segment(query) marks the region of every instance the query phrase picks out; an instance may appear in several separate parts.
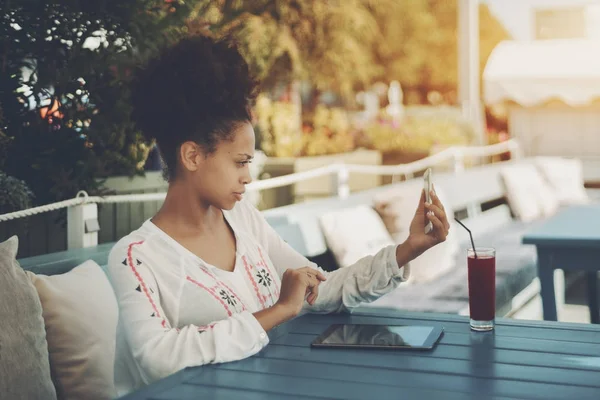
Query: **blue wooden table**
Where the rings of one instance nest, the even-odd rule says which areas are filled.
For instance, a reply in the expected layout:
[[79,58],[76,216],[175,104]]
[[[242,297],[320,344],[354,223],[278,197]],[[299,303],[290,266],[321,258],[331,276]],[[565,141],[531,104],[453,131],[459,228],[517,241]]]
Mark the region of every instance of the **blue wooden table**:
[[598,282],[597,273],[600,269],[600,205],[590,205],[588,206],[574,206],[563,210],[543,223],[537,225],[521,239],[524,244],[532,244],[536,246],[538,259],[538,272],[541,285],[544,319],[557,321],[557,316],[553,276],[555,269],[587,271],[588,301],[592,323],[599,323],[600,316],[598,304]]
[[[415,399],[600,399],[600,325],[498,319],[496,331],[480,333],[470,331],[467,317],[444,314],[423,314],[380,309],[369,310],[369,314],[305,315],[270,332],[271,343],[256,356],[238,362],[189,368],[123,398],[128,400],[253,399]],[[311,342],[332,323],[417,324],[444,326],[445,334],[433,351],[411,351],[316,349],[310,347]]]

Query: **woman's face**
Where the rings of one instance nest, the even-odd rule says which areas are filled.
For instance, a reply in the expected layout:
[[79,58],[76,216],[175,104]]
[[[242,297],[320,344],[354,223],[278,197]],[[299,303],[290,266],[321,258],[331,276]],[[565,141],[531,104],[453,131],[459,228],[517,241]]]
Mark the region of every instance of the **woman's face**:
[[[237,125],[232,140],[225,140],[218,143],[215,151],[207,156],[200,152],[192,156],[182,149],[182,156],[184,165],[187,169],[186,183],[192,186],[195,194],[202,203],[209,204],[220,209],[229,210],[235,206],[236,202],[241,200],[245,189],[245,185],[251,182],[249,164],[254,157],[255,137],[252,125],[248,122]],[[194,163],[190,164],[193,158]]]

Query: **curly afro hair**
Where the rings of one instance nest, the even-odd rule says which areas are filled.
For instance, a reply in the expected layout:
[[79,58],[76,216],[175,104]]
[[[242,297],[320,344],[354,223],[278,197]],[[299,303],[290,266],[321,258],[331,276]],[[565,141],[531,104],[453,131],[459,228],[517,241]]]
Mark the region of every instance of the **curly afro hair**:
[[233,132],[239,124],[251,121],[251,106],[256,96],[257,83],[249,72],[248,65],[234,44],[228,40],[217,40],[204,36],[187,37],[167,48],[145,65],[137,69],[132,82],[132,118],[144,135],[155,139],[166,167],[165,176],[169,181],[175,178],[177,168],[179,147],[185,142],[192,141],[200,145],[207,154],[214,152],[219,142],[232,139]]

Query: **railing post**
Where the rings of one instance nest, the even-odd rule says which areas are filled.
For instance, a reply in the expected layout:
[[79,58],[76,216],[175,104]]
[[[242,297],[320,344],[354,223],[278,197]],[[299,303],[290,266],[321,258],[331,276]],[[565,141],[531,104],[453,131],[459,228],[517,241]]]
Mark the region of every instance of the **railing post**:
[[69,207],[67,211],[67,241],[68,249],[82,248],[96,246],[98,243],[98,231],[100,230],[98,222],[98,209],[96,203],[89,203]]
[[454,173],[459,173],[464,171],[464,157],[462,153],[460,152],[455,152],[453,156],[454,160],[454,165],[453,167]]
[[335,191],[335,193],[338,197],[343,199],[348,197],[350,193],[349,184],[349,172],[347,168],[342,164],[340,164],[336,172],[332,175],[333,183],[332,185]]
[[518,143],[514,142],[512,142],[509,146],[510,151],[511,159],[516,160],[521,159],[523,156],[521,149],[521,148]]

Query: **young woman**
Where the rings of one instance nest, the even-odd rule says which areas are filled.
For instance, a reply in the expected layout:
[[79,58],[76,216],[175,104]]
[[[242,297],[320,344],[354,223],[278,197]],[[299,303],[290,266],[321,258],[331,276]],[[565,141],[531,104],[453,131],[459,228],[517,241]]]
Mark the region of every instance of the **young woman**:
[[[116,384],[121,394],[189,366],[238,360],[255,354],[268,344],[268,330],[304,312],[339,312],[376,299],[395,288],[409,276],[409,262],[426,250],[445,240],[449,227],[442,204],[433,192],[433,204],[425,204],[422,195],[407,241],[397,246],[389,246],[347,268],[327,273],[288,246],[266,222],[259,211],[243,200],[245,185],[251,181],[248,165],[254,156],[255,141],[250,108],[256,85],[249,73],[247,65],[233,44],[202,37],[186,38],[169,48],[138,72],[133,89],[134,119],[146,136],[155,138],[165,164],[169,187],[164,204],[154,217],[116,244],[109,257],[109,271],[120,307],[116,368]],[[434,231],[426,236],[423,229],[427,221],[433,222]]]

